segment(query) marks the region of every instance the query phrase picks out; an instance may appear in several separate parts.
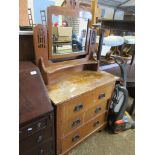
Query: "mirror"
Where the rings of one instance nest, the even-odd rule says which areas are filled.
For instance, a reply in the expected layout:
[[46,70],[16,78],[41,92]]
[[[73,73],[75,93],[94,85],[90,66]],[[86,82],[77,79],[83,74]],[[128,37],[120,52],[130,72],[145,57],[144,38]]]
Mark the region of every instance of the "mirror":
[[80,53],[85,52],[85,50],[87,31],[88,19],[80,17],[75,17],[60,15],[52,15],[52,39],[51,37],[52,43],[52,55],[61,55],[75,53]]

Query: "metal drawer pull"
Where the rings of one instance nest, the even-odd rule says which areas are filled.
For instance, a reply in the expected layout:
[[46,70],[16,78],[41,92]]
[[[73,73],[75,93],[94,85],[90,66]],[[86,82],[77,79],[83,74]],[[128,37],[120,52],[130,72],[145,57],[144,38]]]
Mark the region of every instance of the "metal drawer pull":
[[83,104],[78,104],[80,105],[76,105],[74,109],[74,111],[78,112],[79,111],[83,108]]
[[40,143],[43,139],[42,135],[41,137],[40,135],[37,140],[37,143]]
[[101,93],[100,95],[99,93],[98,99],[101,99],[105,97],[105,93]]
[[79,140],[80,136],[78,135],[77,135],[72,138],[72,142],[77,142],[75,141]]
[[81,121],[82,120],[78,119],[76,120],[72,123],[72,127],[78,126],[81,122]]
[[100,123],[101,122],[97,121],[94,123],[94,127],[98,126]]
[[101,107],[97,107],[95,111],[95,113],[99,113],[100,112],[102,108]]
[[38,154],[39,155],[43,155],[44,154],[44,150],[42,149],[41,149]]

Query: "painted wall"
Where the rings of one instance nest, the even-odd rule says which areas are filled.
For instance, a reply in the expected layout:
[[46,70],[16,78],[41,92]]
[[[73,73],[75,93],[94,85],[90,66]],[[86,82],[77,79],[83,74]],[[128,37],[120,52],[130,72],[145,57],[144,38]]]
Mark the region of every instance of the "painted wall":
[[55,5],[55,2],[51,0],[33,0],[34,14],[35,25],[36,24],[41,24],[42,22],[41,21],[40,10],[47,10],[47,7],[51,5]]

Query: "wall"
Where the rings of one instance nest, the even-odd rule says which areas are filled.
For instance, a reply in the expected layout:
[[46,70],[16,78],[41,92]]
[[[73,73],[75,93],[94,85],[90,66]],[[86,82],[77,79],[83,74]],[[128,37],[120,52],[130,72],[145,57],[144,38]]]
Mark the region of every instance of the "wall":
[[28,7],[27,0],[19,0],[19,25],[22,26],[28,26],[29,25],[28,16],[27,9]]
[[[104,18],[107,19],[113,19],[114,9],[114,8],[106,6],[100,6],[99,5],[100,9],[105,10],[103,11],[104,13]],[[123,20],[124,14],[124,12],[122,11],[117,10],[115,15],[115,19],[122,20]]]

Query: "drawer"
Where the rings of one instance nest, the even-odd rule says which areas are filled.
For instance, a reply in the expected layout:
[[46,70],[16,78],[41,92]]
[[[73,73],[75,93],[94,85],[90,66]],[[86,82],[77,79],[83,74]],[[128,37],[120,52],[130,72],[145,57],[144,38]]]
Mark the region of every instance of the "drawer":
[[25,137],[29,136],[38,131],[42,129],[45,129],[46,127],[51,125],[52,123],[52,121],[51,121],[53,118],[52,113],[49,117],[45,117],[43,118],[38,121],[36,121],[32,123],[28,124],[28,125],[21,128],[20,129],[19,134],[20,140],[24,139]]
[[104,124],[105,120],[105,114],[107,113],[103,113],[101,114],[92,120],[87,123],[83,126],[64,138],[63,137],[62,144],[62,152],[64,152],[71,147],[77,143],[86,136],[90,134],[92,132],[99,127]]
[[114,88],[114,84],[111,84],[111,85],[104,87],[106,86],[102,86],[97,88],[93,91],[94,101],[96,103],[101,103],[111,98],[112,93]]
[[84,132],[88,134],[92,132],[99,127],[105,123],[106,123],[107,111],[103,113],[98,116],[88,123],[87,124],[87,129],[83,129],[87,131]]
[[63,106],[62,112],[63,120],[64,123],[72,118],[73,118],[78,115],[85,111],[88,108],[93,105],[93,97],[91,92],[84,94],[72,99],[69,101],[64,103]]
[[47,128],[36,133],[24,139],[25,140],[20,141],[20,152],[24,152],[32,148],[33,147],[34,147],[44,142],[50,138],[52,137],[53,138],[52,132],[52,128],[50,127],[48,128]]
[[100,114],[106,111],[107,109],[107,102],[105,101],[103,102],[98,104],[93,107],[88,109],[85,113],[84,118],[84,122],[86,122]]
[[54,149],[54,145],[53,141],[49,141],[36,147],[29,151],[22,153],[19,154],[21,155],[55,155],[54,151],[55,153]]
[[65,137],[62,141],[62,152],[66,151],[68,149],[73,146],[73,145],[77,143],[83,138],[85,138],[83,137],[87,134],[84,132],[84,127],[82,127],[78,129],[69,135],[70,136]]
[[83,125],[84,115],[85,114],[81,114],[68,121],[62,125],[63,130],[62,133],[63,131],[63,136],[64,136],[70,132],[74,131],[74,130],[82,125]]

